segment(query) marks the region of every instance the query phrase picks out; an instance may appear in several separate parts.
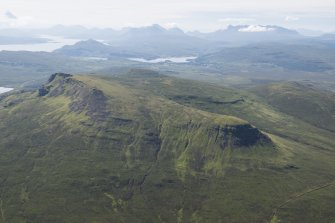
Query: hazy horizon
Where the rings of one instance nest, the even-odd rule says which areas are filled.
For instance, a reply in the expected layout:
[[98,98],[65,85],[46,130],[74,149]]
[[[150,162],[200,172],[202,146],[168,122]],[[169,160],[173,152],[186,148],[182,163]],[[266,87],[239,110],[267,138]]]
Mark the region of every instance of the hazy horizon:
[[20,0],[4,0],[0,12],[0,28],[26,28],[49,27],[59,24],[67,26],[72,25],[81,25],[87,27],[111,28],[118,29],[125,27],[134,27],[147,26],[153,24],[159,24],[165,28],[178,27],[188,31],[196,30],[207,32],[227,27],[229,25],[276,25],[286,27],[292,29],[302,29],[315,30],[325,32],[334,32],[335,30],[333,23],[335,20],[335,2],[328,0],[315,1],[317,0],[296,1],[294,2],[286,0],[278,2],[261,0],[250,2],[239,0],[231,1],[233,0],[220,1],[216,0],[200,1],[181,0],[181,1],[172,0],[168,2],[159,2],[151,0],[145,0],[140,2],[132,0],[126,0],[121,2],[102,0],[94,1],[88,0],[85,4],[78,0],[69,1],[61,0],[56,2],[52,1],[32,0],[28,2]]

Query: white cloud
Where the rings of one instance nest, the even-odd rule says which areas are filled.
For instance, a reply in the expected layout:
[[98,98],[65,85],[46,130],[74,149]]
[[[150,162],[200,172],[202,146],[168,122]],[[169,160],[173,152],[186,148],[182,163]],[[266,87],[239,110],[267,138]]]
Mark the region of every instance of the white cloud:
[[8,10],[5,14],[7,18],[12,19],[17,19],[17,17],[11,12],[9,11]]
[[25,16],[19,17],[15,15],[9,11],[0,11],[0,27],[4,28],[8,28],[21,27],[29,25],[33,20],[33,18],[29,16]]
[[254,21],[254,19],[250,18],[222,18],[218,20],[219,22],[227,24],[246,24],[252,22],[250,21]]
[[266,26],[255,25],[251,25],[245,28],[242,28],[237,31],[241,32],[268,32],[275,31],[275,28],[268,27]]
[[163,24],[163,27],[167,29],[170,29],[178,27],[178,24],[173,22],[169,22],[171,23],[167,23]]
[[[249,24],[271,24],[286,25],[285,18],[288,15],[298,16],[305,19],[299,21],[299,26],[314,27],[322,26],[333,30],[333,24],[329,21],[334,21],[335,15],[335,0],[300,0],[296,1],[288,0],[277,1],[269,0],[255,0],[251,1],[243,0],[170,0],[166,1],[148,0],[84,0],[56,0],[1,0],[1,9],[10,9],[18,18],[34,16],[34,26],[48,26],[57,24],[72,25],[78,24],[88,26],[120,28],[127,24],[151,24],[155,23],[164,24],[172,21],[177,22],[179,26],[185,29],[192,30],[197,29],[210,30],[230,24],[236,25]],[[292,22],[292,25],[297,25],[298,22]],[[311,23],[312,19],[319,22]],[[32,21],[29,21],[29,26],[31,26]],[[295,20],[288,17],[290,21]]]
[[295,16],[286,16],[285,19],[285,21],[289,22],[292,21],[296,21],[300,20],[300,18]]

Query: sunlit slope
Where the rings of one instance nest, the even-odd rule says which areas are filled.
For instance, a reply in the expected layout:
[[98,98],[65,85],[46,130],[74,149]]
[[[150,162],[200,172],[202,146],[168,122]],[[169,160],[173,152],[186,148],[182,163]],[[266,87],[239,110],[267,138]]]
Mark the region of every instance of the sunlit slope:
[[[329,222],[335,218],[331,213],[320,219],[312,213],[325,213],[335,204],[330,196],[334,194],[333,183],[335,170],[332,134],[300,121],[287,123],[295,118],[276,111],[255,97],[238,92],[199,83],[170,78],[145,71],[132,71],[135,72],[121,78],[107,79],[85,76],[53,75],[47,84],[38,91],[14,94],[0,101],[0,136],[1,222],[267,222],[281,218],[287,222],[294,222],[305,209],[313,215],[304,222]],[[299,204],[300,199],[314,199],[319,208],[307,207],[303,210],[298,207],[286,209],[295,204]],[[295,131],[302,126],[310,129],[315,138],[311,144],[309,140],[304,141],[304,133]],[[270,116],[282,120],[272,127],[273,120],[266,121]],[[318,195],[313,190],[319,186]]]

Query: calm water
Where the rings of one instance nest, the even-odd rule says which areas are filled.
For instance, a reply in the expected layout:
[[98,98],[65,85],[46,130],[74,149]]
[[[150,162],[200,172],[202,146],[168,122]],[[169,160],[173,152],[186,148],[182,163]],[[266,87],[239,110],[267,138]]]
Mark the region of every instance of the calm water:
[[7,51],[31,51],[36,52],[40,51],[51,52],[62,47],[66,45],[72,45],[82,40],[77,39],[66,39],[61,37],[49,36],[41,36],[42,38],[46,38],[51,40],[50,42],[46,43],[26,44],[3,45],[0,45],[0,51],[6,50]]
[[187,63],[191,61],[192,60],[196,59],[198,57],[194,57],[188,56],[190,57],[175,57],[159,58],[151,60],[147,60],[143,58],[128,58],[129,60],[138,62],[149,63],[160,63],[169,61],[175,63]]
[[14,89],[12,88],[10,88],[0,87],[0,94],[8,92]]

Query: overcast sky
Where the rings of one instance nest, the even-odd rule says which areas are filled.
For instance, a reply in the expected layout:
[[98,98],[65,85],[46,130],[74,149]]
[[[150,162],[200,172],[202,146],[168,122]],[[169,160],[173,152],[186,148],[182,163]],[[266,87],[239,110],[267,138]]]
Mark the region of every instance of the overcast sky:
[[71,25],[78,25],[119,28],[127,26],[142,26],[156,23],[168,27],[178,26],[187,30],[196,30],[209,31],[224,27],[230,24],[258,24],[262,25],[271,24],[279,25],[291,28],[302,28],[329,31],[335,31],[335,0],[163,0],[61,0],[0,0],[0,27],[12,26],[10,27],[46,26],[58,24]]

